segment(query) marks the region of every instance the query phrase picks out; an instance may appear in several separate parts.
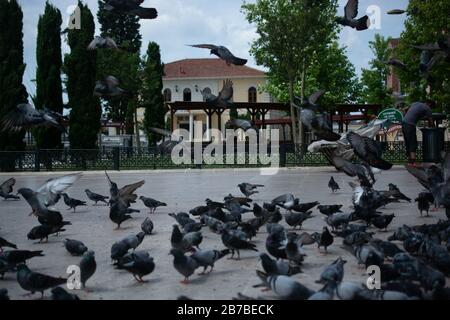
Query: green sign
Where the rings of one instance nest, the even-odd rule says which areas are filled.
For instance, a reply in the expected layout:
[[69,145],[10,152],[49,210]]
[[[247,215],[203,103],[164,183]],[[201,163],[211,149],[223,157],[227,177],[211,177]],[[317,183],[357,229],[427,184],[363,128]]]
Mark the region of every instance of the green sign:
[[378,116],[378,119],[383,120],[387,120],[392,123],[402,123],[403,119],[403,114],[400,110],[393,108],[383,110]]

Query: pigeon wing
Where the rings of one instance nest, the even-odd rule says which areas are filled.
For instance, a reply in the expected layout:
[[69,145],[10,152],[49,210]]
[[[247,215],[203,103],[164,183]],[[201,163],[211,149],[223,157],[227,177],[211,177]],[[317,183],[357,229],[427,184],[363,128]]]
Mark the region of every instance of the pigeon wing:
[[216,45],[208,44],[197,44],[195,45],[189,45],[189,46],[197,48],[210,49],[210,50],[218,48]]
[[344,10],[345,10],[345,18],[349,20],[354,19],[358,14],[358,0],[348,0]]
[[222,100],[226,101],[230,100],[233,96],[233,82],[229,79],[228,79],[224,81],[224,84],[222,89],[219,94],[219,99]]
[[40,112],[34,108],[29,104],[20,104],[12,110],[3,118],[1,123],[3,128],[1,129],[4,131],[10,130],[15,131],[20,131],[23,127],[33,125],[39,125],[44,123],[45,121],[41,112]]
[[0,192],[5,195],[10,194],[13,190],[13,186],[14,186],[16,181],[15,180],[14,178],[11,178],[1,184],[0,187]]
[[[50,200],[51,194],[59,194],[63,192],[70,187],[77,181],[81,178],[82,174],[80,172],[75,174],[71,174],[56,178],[50,179],[43,185],[37,190],[37,193],[45,197],[48,202]],[[46,201],[43,202],[46,203]]]
[[320,90],[312,94],[309,98],[309,103],[313,104],[317,104],[316,103],[321,96],[327,91],[324,90]]
[[132,195],[138,188],[142,187],[145,183],[145,181],[143,180],[133,184],[127,185],[123,187],[119,190],[119,196],[122,197],[126,197]]

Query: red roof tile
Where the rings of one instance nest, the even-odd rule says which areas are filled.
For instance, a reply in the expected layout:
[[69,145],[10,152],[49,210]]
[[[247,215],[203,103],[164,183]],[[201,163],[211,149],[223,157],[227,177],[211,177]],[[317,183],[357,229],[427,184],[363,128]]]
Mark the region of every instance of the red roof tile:
[[237,66],[233,65],[229,66],[223,60],[217,59],[185,59],[165,64],[164,70],[165,74],[164,79],[173,78],[177,79],[180,78],[222,78],[245,77],[260,77],[265,76],[265,72],[245,66]]

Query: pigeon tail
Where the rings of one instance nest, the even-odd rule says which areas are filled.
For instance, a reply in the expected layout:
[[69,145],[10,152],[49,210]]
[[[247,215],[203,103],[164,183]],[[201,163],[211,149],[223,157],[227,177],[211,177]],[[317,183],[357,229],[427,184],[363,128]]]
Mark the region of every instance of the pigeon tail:
[[385,170],[389,170],[392,168],[393,164],[386,161],[382,159],[378,159],[370,161],[370,166],[374,167],[378,169]]

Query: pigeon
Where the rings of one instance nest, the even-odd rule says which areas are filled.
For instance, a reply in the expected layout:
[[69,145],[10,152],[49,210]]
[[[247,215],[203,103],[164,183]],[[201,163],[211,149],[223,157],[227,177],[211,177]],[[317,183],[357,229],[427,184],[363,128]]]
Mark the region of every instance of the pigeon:
[[258,276],[262,281],[264,286],[270,289],[278,296],[283,299],[290,300],[305,300],[315,293],[314,292],[291,278],[287,276],[280,275],[276,275],[272,276],[265,273],[261,271],[257,270],[256,272]]
[[138,0],[104,0],[106,5],[105,6],[105,10],[113,10],[125,13],[126,14],[139,17],[141,19],[156,19],[158,16],[158,11],[154,8],[146,8],[139,6],[144,1]]
[[34,272],[30,270],[27,266],[22,264],[22,265],[17,266],[17,280],[21,288],[34,294],[36,292],[40,292],[42,299],[44,295],[44,291],[67,283],[67,279],[63,278],[57,278],[43,274]]
[[59,233],[67,230],[63,229],[62,228],[62,227],[57,225],[53,225],[43,224],[44,225],[37,226],[31,229],[29,233],[27,234],[27,238],[30,240],[39,240],[39,244],[40,242],[41,244],[44,239],[48,242],[48,237],[53,234],[59,234]]
[[7,180],[0,185],[0,197],[1,197],[5,200],[11,199],[15,200],[19,200],[21,198],[16,195],[11,194],[13,191],[13,186],[15,185],[16,181],[14,178],[11,178]]
[[189,251],[193,249],[193,247],[198,247],[198,246],[204,238],[200,232],[193,232],[183,235],[180,230],[178,226],[179,225],[173,225],[173,228],[171,238],[171,242],[172,248],[185,252]]
[[342,213],[338,212],[328,216],[325,219],[326,223],[334,230],[343,226],[345,227],[347,225],[352,221],[353,217],[353,213]]
[[17,132],[26,129],[41,127],[54,127],[63,132],[67,132],[63,124],[68,119],[60,114],[49,109],[39,110],[35,109],[31,104],[20,104],[4,116],[0,123],[2,128],[0,131],[6,131]]
[[223,81],[223,87],[218,96],[216,96],[203,90],[201,92],[204,102],[205,102],[210,105],[221,108],[229,108],[232,106],[233,102],[233,93],[234,95],[233,82],[229,79],[227,79]]
[[108,37],[95,36],[93,40],[90,43],[87,48],[88,50],[105,49],[118,49],[118,47],[116,43],[112,38]]
[[148,256],[144,257],[139,255],[133,254],[133,260],[123,264],[122,264],[121,268],[133,274],[133,277],[139,282],[145,282],[143,279],[144,276],[148,275],[154,271],[155,267],[154,259]]
[[207,206],[197,206],[189,211],[189,215],[190,214],[193,216],[202,216],[203,214],[207,213],[209,209],[208,208]]
[[326,252],[327,252],[327,248],[334,242],[334,238],[332,234],[329,231],[327,227],[323,227],[323,229],[322,233],[316,233],[312,235],[318,245],[318,249],[320,250],[320,247],[324,247],[325,251]]
[[43,251],[41,250],[34,251],[22,250],[10,250],[12,251],[7,251],[0,253],[0,260],[4,260],[6,262],[10,265],[26,264],[27,260],[29,260],[35,257],[40,257],[44,256]]
[[280,260],[276,261],[270,258],[268,254],[264,253],[260,254],[261,263],[264,270],[268,275],[282,275],[289,276],[301,273],[301,270],[299,266],[292,266],[288,263]]
[[252,125],[252,122],[248,120],[244,119],[230,119],[230,120],[226,122],[226,126],[227,130],[229,128],[236,130],[241,129],[246,132],[251,129],[253,129],[257,132],[258,132],[258,128],[256,126]]
[[439,52],[434,52],[431,50],[423,50],[420,56],[420,62],[419,67],[420,75],[424,78],[430,80],[430,73],[433,68],[442,60],[445,58],[446,54],[443,52],[437,51]]
[[256,245],[253,244],[245,240],[235,236],[235,235],[230,234],[230,233],[227,229],[223,229],[222,231],[221,229],[221,238],[224,245],[226,247],[231,250],[232,255],[231,255],[230,259],[234,258],[235,251],[237,254],[237,260],[241,259],[240,258],[240,250],[249,250],[256,251],[257,253]]
[[418,208],[421,216],[425,210],[427,218],[429,216],[430,204],[434,202],[434,199],[431,193],[427,192],[421,192],[415,200],[418,204]]
[[56,287],[52,289],[51,290],[52,296],[52,300],[59,301],[77,301],[81,299],[76,295],[68,292],[64,289],[65,288],[60,287]]
[[194,273],[196,269],[200,267],[200,266],[197,261],[193,258],[185,255],[182,251],[175,249],[170,250],[170,254],[174,256],[173,264],[175,269],[181,274],[184,276],[184,280],[180,282],[183,284],[188,284],[189,282],[188,278]]
[[88,249],[81,241],[69,239],[65,239],[64,244],[64,245],[66,249],[71,255],[76,256],[82,256]]
[[79,264],[79,266],[81,273],[81,283],[84,289],[86,286],[86,282],[92,277],[95,272],[97,268],[97,264],[95,259],[95,255],[94,251],[90,250],[86,252],[85,252]]
[[353,132],[349,132],[347,135],[347,138],[356,155],[362,160],[368,163],[372,167],[377,168],[383,170],[388,170],[392,168],[392,164],[386,161],[381,158],[382,154],[382,150],[381,145],[378,141],[365,137]]
[[330,265],[327,266],[320,276],[320,279],[315,282],[318,283],[325,284],[330,283],[334,283],[336,284],[342,282],[344,274],[344,265],[347,261],[343,260],[342,257],[341,257],[336,260]]
[[338,190],[340,190],[340,188],[336,181],[335,181],[333,177],[331,177],[329,183],[328,182],[328,186],[332,191],[333,193],[337,191]]
[[64,202],[69,208],[68,210],[74,209],[74,213],[76,211],[76,207],[81,206],[85,206],[87,205],[85,201],[83,201],[69,197],[67,193],[62,193],[64,201]]
[[114,243],[111,248],[111,259],[114,261],[118,261],[128,253],[129,247],[126,243],[120,241]]
[[393,258],[396,254],[404,252],[393,243],[389,241],[385,241],[378,239],[371,239],[369,243],[383,253],[385,257],[389,257]]
[[210,274],[213,270],[215,262],[224,257],[230,253],[230,249],[225,249],[220,251],[216,250],[196,250],[190,257],[197,261],[198,265],[204,268],[202,273],[201,274],[201,275],[205,274],[206,271],[209,266],[210,268],[209,272]]
[[400,60],[398,59],[392,58],[385,62],[386,66],[387,65],[393,66],[400,69],[405,70],[407,69],[406,65]]
[[395,216],[396,215],[392,214],[390,215],[382,215],[372,218],[371,221],[372,224],[379,229],[385,229],[386,232],[389,225],[393,220]]
[[311,295],[308,299],[309,300],[324,301],[333,300],[335,289],[336,291],[337,284],[333,282],[327,282],[329,283],[325,284],[323,288]]
[[373,185],[376,181],[371,167],[364,162],[361,164],[355,164],[347,160],[342,157],[334,155],[332,158],[332,163],[338,171],[343,172],[347,175],[351,177],[357,177],[362,187],[372,188]]
[[332,125],[329,119],[329,115],[325,113],[316,114],[312,109],[303,108],[300,112],[301,121],[306,128],[314,133],[319,139],[329,141],[337,141],[341,139],[341,137],[338,133],[333,132]]
[[241,192],[248,198],[252,195],[258,193],[258,192],[256,189],[260,187],[264,187],[264,185],[256,184],[254,184],[246,183],[245,182],[238,185],[238,186]]
[[123,202],[119,201],[115,203],[110,207],[110,212],[109,216],[111,221],[118,225],[117,226],[116,231],[118,228],[119,230],[122,223],[132,218],[128,213],[128,209]]
[[233,201],[239,203],[239,205],[247,207],[250,207],[250,205],[253,201],[253,200],[247,197],[236,197],[229,194],[228,196],[224,197],[224,201],[226,202],[229,201]]
[[188,224],[193,223],[195,223],[195,220],[191,219],[189,215],[190,214],[188,214],[184,212],[179,212],[178,214],[170,213],[168,215],[175,219],[180,226],[183,227]]
[[141,229],[145,234],[146,235],[151,235],[153,230],[154,226],[153,222],[151,221],[149,217],[147,217],[143,222],[141,225]]
[[362,244],[364,245],[354,245],[352,249],[353,251],[352,252],[355,256],[357,258],[358,264],[363,265],[365,265],[366,268],[373,265],[379,266],[383,264],[384,260],[384,254],[372,245]]
[[288,240],[285,247],[286,259],[290,261],[291,263],[295,265],[299,265],[303,262],[306,255],[302,247],[302,243],[298,241],[293,237],[288,235]]
[[295,230],[297,226],[298,227],[302,228],[302,224],[308,219],[312,219],[311,214],[312,213],[311,211],[307,213],[289,213],[285,215],[285,217],[286,223],[290,226]]
[[350,27],[359,31],[367,30],[370,26],[370,18],[366,15],[358,19],[354,19],[358,16],[358,10],[359,0],[348,0],[344,10],[346,11],[344,17],[337,17],[336,22],[344,26]]
[[104,202],[105,204],[109,204],[108,203],[106,200],[110,198],[106,196],[103,196],[99,194],[93,192],[88,189],[86,189],[85,192],[87,196],[90,200],[95,202],[95,204],[96,206],[98,202]]
[[298,199],[295,199],[293,195],[291,194],[284,194],[272,200],[272,204],[278,205],[279,206],[285,209],[290,211],[295,204],[298,204]]
[[237,66],[242,66],[246,64],[248,60],[240,58],[239,58],[233,55],[230,51],[230,50],[223,46],[218,46],[210,44],[199,44],[195,45],[189,45],[192,47],[206,49],[210,49],[210,54],[214,54],[215,55],[226,62],[229,67],[232,63],[233,64]]
[[156,200],[151,198],[143,197],[145,196],[140,196],[139,198],[143,203],[146,207],[150,209],[150,214],[153,214],[156,210],[158,207],[167,206],[167,204]]
[[319,205],[318,208],[321,213],[327,216],[329,216],[333,214],[338,212],[342,212],[341,209],[344,206],[342,205]]
[[10,297],[8,295],[8,290],[6,289],[0,289],[0,301],[9,301],[10,299]]
[[100,97],[106,99],[123,95],[127,93],[128,92],[119,87],[120,82],[119,81],[116,77],[110,75],[105,78],[105,79],[97,81],[94,88],[94,96]]
[[14,244],[1,237],[0,238],[0,252],[3,252],[3,247],[8,247],[10,248],[17,249],[17,245]]
[[348,282],[342,282],[337,285],[336,290],[336,296],[341,300],[354,300],[357,294],[366,288],[364,286],[362,283]]
[[394,9],[387,11],[387,14],[392,15],[400,15],[408,12],[407,10],[401,9]]
[[359,245],[365,244],[370,242],[372,239],[373,233],[370,233],[358,231],[350,234],[345,237],[343,241],[343,244],[348,246]]
[[143,232],[139,232],[139,233],[135,235],[131,235],[124,238],[119,242],[121,242],[127,245],[129,249],[133,249],[133,251],[141,244],[145,236],[145,233]]
[[395,198],[399,200],[403,200],[409,202],[411,202],[411,199],[402,193],[397,186],[391,183],[388,186],[390,191],[395,192],[391,195]]
[[296,101],[300,101],[299,105],[295,105],[299,108],[306,108],[311,110],[315,112],[325,112],[317,102],[326,92],[325,90],[320,90],[313,93],[313,94],[306,98],[302,100],[300,97],[295,97]]
[[307,213],[307,212],[315,207],[321,203],[317,202],[305,203],[301,203],[295,204],[292,208],[293,211],[303,213]]

